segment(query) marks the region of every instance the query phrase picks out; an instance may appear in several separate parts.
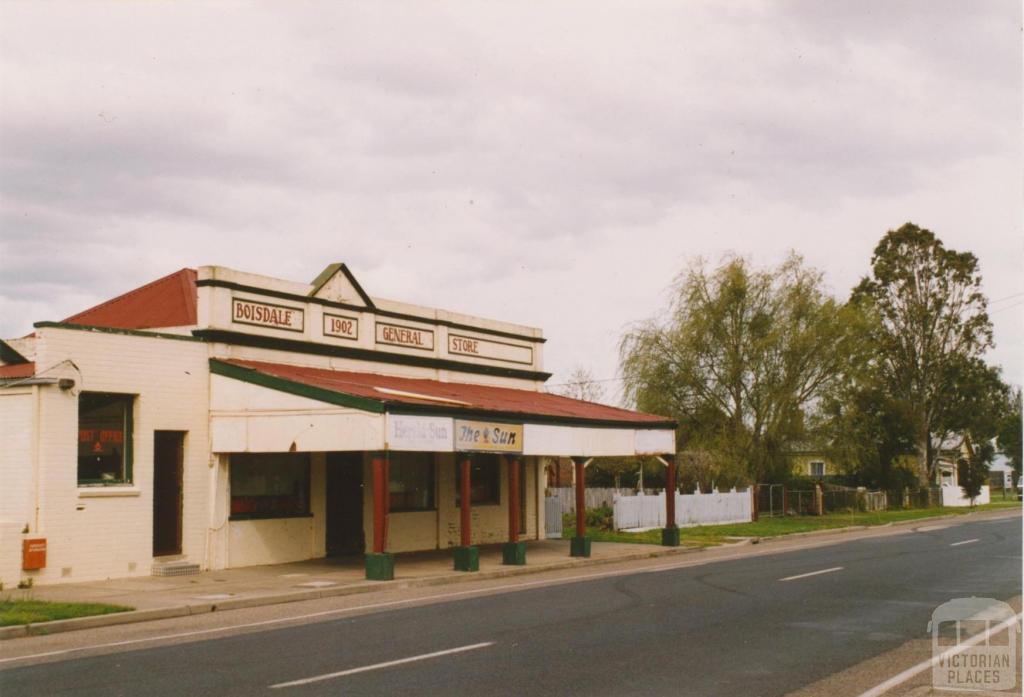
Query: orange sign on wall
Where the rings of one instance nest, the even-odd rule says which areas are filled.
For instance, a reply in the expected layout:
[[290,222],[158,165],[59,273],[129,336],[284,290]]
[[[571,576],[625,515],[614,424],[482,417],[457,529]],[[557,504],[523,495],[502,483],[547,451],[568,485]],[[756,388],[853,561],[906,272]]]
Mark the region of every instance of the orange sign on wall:
[[46,559],[47,543],[45,538],[23,539],[23,570],[37,570],[46,567]]

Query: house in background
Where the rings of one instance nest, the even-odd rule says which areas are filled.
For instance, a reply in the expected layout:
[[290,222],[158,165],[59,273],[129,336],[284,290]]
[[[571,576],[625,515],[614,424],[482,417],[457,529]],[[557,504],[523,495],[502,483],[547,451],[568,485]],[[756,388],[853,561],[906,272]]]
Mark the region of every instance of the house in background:
[[819,479],[830,476],[834,476],[840,473],[838,465],[821,449],[815,449],[808,446],[803,449],[796,450],[791,453],[792,461],[792,471],[794,475]]

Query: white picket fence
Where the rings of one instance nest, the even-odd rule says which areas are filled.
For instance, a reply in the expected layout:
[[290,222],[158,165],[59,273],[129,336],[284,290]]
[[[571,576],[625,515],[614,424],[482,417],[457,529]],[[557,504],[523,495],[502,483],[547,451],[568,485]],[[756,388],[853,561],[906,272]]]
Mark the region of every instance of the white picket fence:
[[[636,492],[631,488],[595,487],[585,487],[585,500],[587,509],[603,507],[611,507],[615,496],[633,496]],[[563,514],[575,512],[575,487],[555,487],[549,489],[550,496],[559,500]],[[655,489],[645,489],[646,493],[654,494]]]
[[[942,505],[950,507],[966,507],[971,505],[971,500],[964,495],[963,489],[959,486],[946,484],[941,487],[942,495]],[[990,504],[990,487],[987,485],[983,485],[979,496],[974,499],[974,505]]]
[[[752,521],[752,501],[750,490],[738,492],[734,490],[729,492],[701,494],[675,494],[676,524],[680,527],[748,522]],[[616,530],[665,527],[665,494],[662,492],[654,495],[615,496],[613,500],[614,524]]]

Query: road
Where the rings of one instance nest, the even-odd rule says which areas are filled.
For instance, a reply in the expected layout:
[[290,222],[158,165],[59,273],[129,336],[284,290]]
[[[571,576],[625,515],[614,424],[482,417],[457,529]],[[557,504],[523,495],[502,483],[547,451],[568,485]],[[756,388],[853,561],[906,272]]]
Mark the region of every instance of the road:
[[[335,695],[448,694],[487,695],[784,695],[815,684],[923,638],[933,608],[954,597],[976,596],[1018,600],[1021,593],[1021,518],[1017,517],[957,519],[819,546],[766,554],[764,544],[747,556],[697,565],[648,565],[636,573],[596,573],[592,577],[405,607],[389,606],[349,616],[238,633],[86,655],[70,654],[0,664],[0,695],[24,695]],[[902,658],[858,678],[866,689],[907,667]],[[832,684],[827,693],[837,697],[843,691]]]

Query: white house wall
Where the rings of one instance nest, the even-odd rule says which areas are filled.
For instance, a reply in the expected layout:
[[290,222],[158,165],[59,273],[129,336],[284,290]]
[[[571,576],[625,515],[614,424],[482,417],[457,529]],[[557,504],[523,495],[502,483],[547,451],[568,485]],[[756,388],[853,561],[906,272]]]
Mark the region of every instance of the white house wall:
[[[37,328],[38,370],[54,367],[54,374],[75,379],[74,390],[63,391],[55,386],[40,387],[39,443],[38,447],[40,512],[38,526],[33,525],[29,536],[48,539],[47,567],[42,570],[23,573],[38,583],[68,582],[151,574],[153,531],[153,431],[158,430],[187,431],[184,445],[182,553],[189,560],[201,561],[204,555],[210,501],[207,361],[206,346],[198,342],[53,328]],[[134,394],[133,479],[131,486],[77,487],[78,394],[82,391]]]
[[0,479],[4,493],[0,500],[0,581],[8,588],[13,587],[21,577],[21,559],[22,531],[35,520],[35,497],[34,478],[35,464],[33,448],[36,441],[36,426],[35,419],[37,392],[40,388],[31,386],[0,391],[0,431],[3,435],[4,447],[0,449]]

